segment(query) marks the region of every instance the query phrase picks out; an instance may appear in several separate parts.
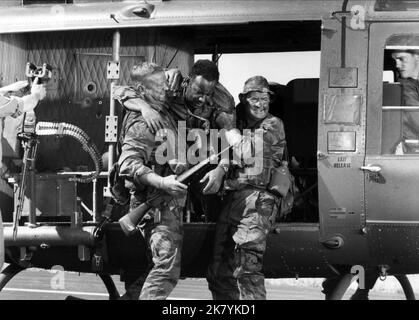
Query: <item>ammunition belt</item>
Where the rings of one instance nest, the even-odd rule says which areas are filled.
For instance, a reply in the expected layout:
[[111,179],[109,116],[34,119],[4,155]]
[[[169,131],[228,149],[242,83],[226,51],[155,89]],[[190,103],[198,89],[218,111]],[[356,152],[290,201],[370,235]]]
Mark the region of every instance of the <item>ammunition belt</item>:
[[97,178],[99,175],[102,168],[102,161],[101,156],[97,148],[90,138],[83,130],[76,126],[71,124],[65,123],[42,122],[38,122],[35,131],[37,135],[42,136],[52,136],[50,135],[59,136],[69,136],[75,139],[81,143],[83,148],[90,156],[93,161],[95,167],[95,171],[90,175],[86,177],[76,177],[72,180],[82,183],[88,183]]

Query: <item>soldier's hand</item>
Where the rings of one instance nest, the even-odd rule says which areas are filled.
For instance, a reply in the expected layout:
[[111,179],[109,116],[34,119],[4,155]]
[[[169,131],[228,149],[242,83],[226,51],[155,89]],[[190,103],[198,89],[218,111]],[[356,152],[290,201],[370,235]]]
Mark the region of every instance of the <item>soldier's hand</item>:
[[179,88],[182,81],[183,80],[182,77],[180,70],[176,68],[172,69],[170,69],[165,72],[167,80],[169,85],[169,89],[173,91],[175,91]]
[[163,177],[160,183],[160,189],[172,195],[179,195],[187,192],[187,185],[184,184],[176,180],[176,175],[169,175],[171,176]]
[[42,85],[38,84],[38,78],[35,78],[31,88],[31,94],[22,97],[23,105],[23,112],[29,112],[33,110],[38,104],[39,101],[43,99],[46,95],[46,90],[44,86],[45,85]]
[[45,98],[46,94],[46,90],[44,85],[42,84],[38,84],[39,80],[38,77],[36,77],[32,84],[31,89],[31,94],[35,95],[38,99],[39,100],[41,100]]
[[150,107],[148,108],[142,108],[141,113],[142,111],[142,115],[145,120],[147,125],[152,132],[153,133],[157,133],[160,129],[164,129],[164,122],[159,112]]
[[203,190],[203,194],[213,194],[218,192],[221,186],[223,177],[225,173],[225,171],[220,167],[216,167],[216,168],[208,172],[200,181],[201,184],[207,180],[209,181]]

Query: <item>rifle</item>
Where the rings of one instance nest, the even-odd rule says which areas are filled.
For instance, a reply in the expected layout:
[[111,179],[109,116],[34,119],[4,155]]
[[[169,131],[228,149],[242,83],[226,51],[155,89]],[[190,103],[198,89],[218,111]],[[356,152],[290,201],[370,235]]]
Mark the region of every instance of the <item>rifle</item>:
[[[136,231],[136,227],[140,222],[143,217],[148,211],[152,207],[150,202],[155,200],[162,195],[158,193],[152,197],[129,212],[118,220],[123,232],[128,236]],[[230,145],[218,153],[213,155],[212,155],[194,166],[176,177],[176,180],[183,183],[187,180],[197,172],[219,156],[230,149],[233,145]]]

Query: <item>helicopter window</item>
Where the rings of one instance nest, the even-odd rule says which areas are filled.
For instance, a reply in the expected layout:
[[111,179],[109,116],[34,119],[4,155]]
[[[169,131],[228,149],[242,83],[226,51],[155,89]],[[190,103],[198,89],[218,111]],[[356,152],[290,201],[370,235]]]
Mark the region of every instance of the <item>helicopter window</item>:
[[[405,155],[419,154],[419,84],[417,79],[419,71],[419,35],[397,35],[391,37],[387,42],[384,57],[383,94],[382,119],[382,154]],[[395,78],[395,82],[391,81]]]

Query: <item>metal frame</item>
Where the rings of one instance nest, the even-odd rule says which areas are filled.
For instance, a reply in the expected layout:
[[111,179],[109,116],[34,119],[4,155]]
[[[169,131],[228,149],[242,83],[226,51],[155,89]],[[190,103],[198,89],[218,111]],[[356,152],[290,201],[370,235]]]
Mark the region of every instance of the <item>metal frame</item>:
[[[342,0],[319,0],[301,1],[283,0],[279,1],[273,0],[260,0],[252,2],[245,0],[223,1],[217,1],[215,6],[213,1],[196,0],[192,1],[180,1],[173,0],[162,2],[156,2],[150,1],[150,4],[134,1],[98,3],[93,1],[82,4],[52,5],[10,6],[1,8],[3,15],[9,18],[0,21],[0,33],[10,33],[43,31],[100,29],[163,26],[198,25],[229,24],[246,23],[256,21],[264,21],[319,20],[323,16],[339,10],[342,4]],[[150,14],[140,15],[136,14],[139,10]]]

